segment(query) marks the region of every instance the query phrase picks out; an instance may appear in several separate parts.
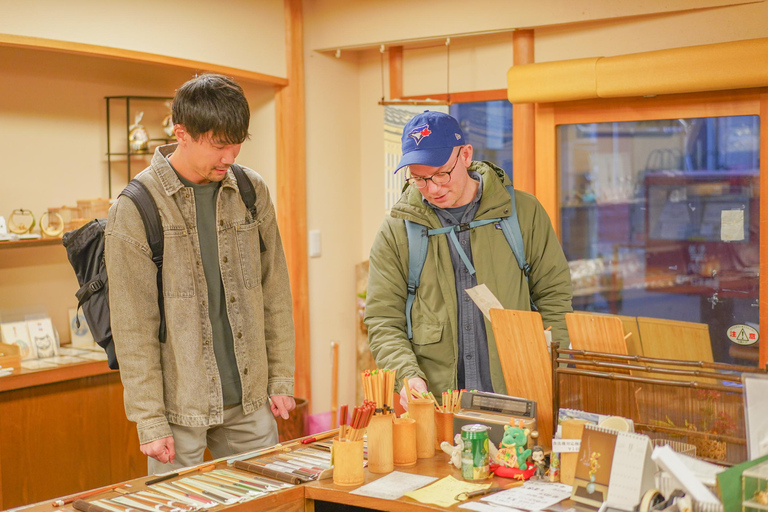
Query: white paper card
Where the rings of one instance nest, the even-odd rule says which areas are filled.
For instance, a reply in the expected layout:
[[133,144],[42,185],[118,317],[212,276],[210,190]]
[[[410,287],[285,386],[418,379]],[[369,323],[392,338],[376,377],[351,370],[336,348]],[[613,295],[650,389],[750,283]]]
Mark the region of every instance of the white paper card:
[[475,303],[482,312],[486,319],[490,322],[490,309],[504,309],[500,302],[485,284],[480,284],[472,288],[466,289],[465,291]]
[[437,477],[430,477],[421,475],[405,473],[397,471],[393,471],[387,475],[350,492],[352,494],[390,500],[395,500],[403,497],[405,493],[413,491],[425,486],[437,480]]
[[646,470],[645,465],[650,463],[649,457],[651,448],[649,437],[644,436],[627,434],[621,431],[617,436],[611,469],[606,503],[615,506],[628,506],[627,510],[631,510],[634,506],[638,505],[645,491],[642,486],[649,484],[642,477]]
[[768,380],[765,376],[757,375],[747,375],[746,373],[742,376],[744,384],[745,408],[748,453],[749,459],[753,460],[762,456],[768,454],[768,413]]
[[581,439],[552,439],[552,451],[556,453],[578,453],[580,449]]
[[740,209],[734,209],[730,210],[721,210],[721,241],[740,241],[745,239],[744,228],[744,210]]
[[572,492],[572,486],[558,483],[543,482],[537,481],[528,481],[521,487],[514,488],[499,492],[482,499],[482,501],[497,505],[516,508],[530,511],[543,509],[559,503],[561,501],[570,497]]
[[[72,346],[79,347],[86,347],[94,345],[94,340],[89,327],[82,312],[78,313],[77,308],[68,308],[70,336]],[[80,323],[79,328],[77,322],[78,318]]]
[[4,343],[9,344],[15,344],[19,346],[21,358],[24,361],[37,359],[37,352],[35,346],[31,343],[28,330],[27,323],[23,322],[13,322],[0,324],[0,331]]
[[41,359],[58,355],[58,345],[50,318],[44,318],[35,320],[28,321],[27,324],[30,340],[37,350],[37,357]]

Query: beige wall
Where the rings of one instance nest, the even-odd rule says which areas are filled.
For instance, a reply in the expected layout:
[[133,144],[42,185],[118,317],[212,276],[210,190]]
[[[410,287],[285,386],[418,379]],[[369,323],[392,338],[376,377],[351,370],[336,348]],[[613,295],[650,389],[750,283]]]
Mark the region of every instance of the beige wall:
[[756,0],[647,0],[642,2],[607,0],[574,1],[562,0],[479,0],[470,4],[464,0],[428,0],[420,2],[409,0],[392,0],[373,2],[365,2],[346,0],[313,0],[305,3],[305,11],[312,22],[325,28],[316,39],[315,49],[330,49],[350,47],[377,46],[381,43],[480,32],[528,28],[596,20],[698,9],[721,5],[750,3]]
[[36,37],[119,48],[219,64],[282,77],[286,77],[283,1],[279,0],[226,0],[218,2],[203,0],[133,0],[129,2],[86,0],[0,0],[0,33]]

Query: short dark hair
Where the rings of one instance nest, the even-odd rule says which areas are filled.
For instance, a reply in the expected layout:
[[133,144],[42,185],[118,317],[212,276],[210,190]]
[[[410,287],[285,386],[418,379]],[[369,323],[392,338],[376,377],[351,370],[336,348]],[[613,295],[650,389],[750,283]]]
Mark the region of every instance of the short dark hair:
[[229,144],[240,144],[249,138],[248,130],[250,117],[249,105],[240,85],[230,78],[219,74],[202,74],[184,83],[177,91],[172,104],[172,118],[174,123],[182,125],[194,140],[198,140],[202,135],[211,132],[213,138],[218,142]]

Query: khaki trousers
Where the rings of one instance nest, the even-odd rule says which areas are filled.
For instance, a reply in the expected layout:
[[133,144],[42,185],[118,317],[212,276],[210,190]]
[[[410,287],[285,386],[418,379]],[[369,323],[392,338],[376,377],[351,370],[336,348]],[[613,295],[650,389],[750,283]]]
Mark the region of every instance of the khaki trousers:
[[189,427],[172,424],[170,426],[173,434],[175,450],[175,459],[173,464],[164,464],[152,458],[148,458],[148,474],[153,475],[203,463],[205,447],[208,447],[214,460],[278,444],[277,424],[268,404],[249,415],[244,415],[240,405],[224,410],[224,424],[207,427]]

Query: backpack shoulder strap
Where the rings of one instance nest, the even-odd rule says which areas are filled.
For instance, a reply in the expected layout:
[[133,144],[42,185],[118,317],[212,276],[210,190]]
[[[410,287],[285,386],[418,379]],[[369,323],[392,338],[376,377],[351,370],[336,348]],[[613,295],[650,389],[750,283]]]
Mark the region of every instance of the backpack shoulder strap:
[[426,260],[428,245],[428,236],[426,227],[405,219],[405,223],[408,239],[409,257],[408,280],[408,295],[406,301],[406,306],[407,334],[409,339],[413,339],[411,312],[416,292],[420,282],[420,276]]
[[230,167],[232,170],[236,178],[239,191],[243,201],[255,222],[257,217],[256,198],[255,188],[243,169],[238,165],[233,163]]
[[165,321],[162,276],[164,245],[164,238],[161,219],[155,202],[146,186],[140,180],[132,179],[120,194],[129,197],[136,206],[144,225],[148,243],[152,253],[152,259],[157,267],[158,304],[160,313],[160,325],[159,338],[161,342],[165,342],[166,336],[166,325]]
[[523,240],[516,209],[515,193],[512,185],[506,186],[511,199],[511,215],[502,219],[500,224],[503,232],[511,248],[518,263],[519,268],[523,271],[527,279],[531,271],[531,267],[527,262],[525,256]]
[[[239,192],[244,203],[251,216],[252,220],[256,222],[257,216],[256,197],[255,188],[243,169],[237,164],[233,164],[230,166],[236,178]],[[266,252],[266,247],[260,233],[259,234],[260,252]]]
[[129,197],[136,206],[138,210],[145,228],[148,243],[153,255],[153,260],[161,269],[164,249],[164,243],[162,227],[158,209],[155,202],[146,186],[140,181],[136,179],[132,179],[120,194]]

